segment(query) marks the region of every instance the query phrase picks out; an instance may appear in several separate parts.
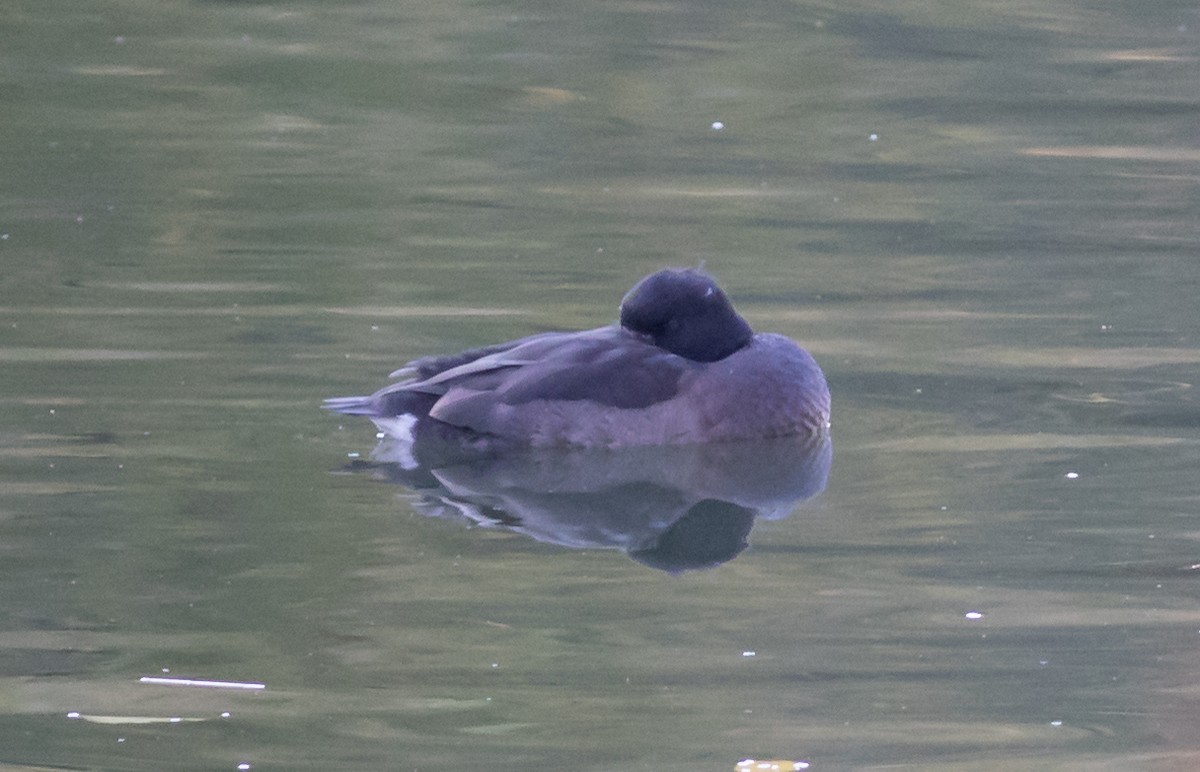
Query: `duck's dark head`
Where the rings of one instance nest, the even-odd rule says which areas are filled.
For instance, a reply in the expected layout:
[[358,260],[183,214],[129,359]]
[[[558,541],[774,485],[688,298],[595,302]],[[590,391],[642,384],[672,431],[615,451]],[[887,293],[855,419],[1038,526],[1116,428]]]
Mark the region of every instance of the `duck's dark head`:
[[643,278],[625,295],[620,308],[620,325],[628,331],[646,337],[659,347],[694,361],[711,362],[725,358],[750,342],[753,332],[749,325],[733,308],[728,298],[711,277],[701,271],[693,269],[666,269]]

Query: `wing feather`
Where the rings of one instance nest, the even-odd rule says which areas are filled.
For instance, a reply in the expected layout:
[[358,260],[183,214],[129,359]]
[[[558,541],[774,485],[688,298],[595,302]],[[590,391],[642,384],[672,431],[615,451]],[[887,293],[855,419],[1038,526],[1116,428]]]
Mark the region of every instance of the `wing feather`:
[[591,402],[599,409],[638,409],[677,397],[683,376],[698,365],[646,342],[643,338],[615,325],[582,332],[540,334],[508,343],[445,357],[416,360],[402,370],[424,376],[386,386],[371,398],[375,405],[401,408],[424,403],[430,417],[457,426],[487,433],[500,412],[542,400],[549,402]]

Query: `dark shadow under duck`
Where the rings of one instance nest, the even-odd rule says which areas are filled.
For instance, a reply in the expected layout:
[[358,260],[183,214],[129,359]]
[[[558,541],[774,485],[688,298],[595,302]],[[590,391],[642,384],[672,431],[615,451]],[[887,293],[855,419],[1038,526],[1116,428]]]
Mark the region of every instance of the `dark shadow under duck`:
[[811,355],[781,334],[754,333],[710,275],[695,269],[667,269],[643,278],[623,297],[618,324],[580,332],[549,332],[453,355],[417,359],[391,375],[405,378],[368,396],[328,399],[323,406],[339,413],[367,416],[389,436],[406,442],[441,441],[491,448],[498,443],[533,446],[616,447],[671,445],[817,435],[829,429],[830,397],[824,376]]

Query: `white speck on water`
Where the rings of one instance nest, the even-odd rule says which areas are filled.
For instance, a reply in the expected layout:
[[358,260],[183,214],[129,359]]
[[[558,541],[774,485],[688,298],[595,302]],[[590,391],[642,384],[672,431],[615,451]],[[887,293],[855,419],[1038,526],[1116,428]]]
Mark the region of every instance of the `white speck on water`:
[[1079,475],[1077,472],[1069,472],[1064,475],[1066,479],[1072,479],[1070,480],[1078,479]]
[[746,658],[756,657],[756,651],[751,650],[747,650],[742,652],[742,656]]
[[868,141],[872,142],[876,142],[879,138],[877,134],[873,133],[868,136]]
[[231,713],[227,711],[220,713],[220,718],[229,718],[231,717]]
[[79,719],[82,715],[76,711],[71,711],[66,714],[68,719]]
[[714,131],[721,131],[725,128],[725,124],[720,121],[714,121],[711,125],[711,129]]
[[126,41],[124,36],[119,35],[114,38],[115,44],[119,45],[123,45]]
[[967,620],[978,620],[983,618],[984,614],[980,612],[976,611],[969,611],[964,615]]
[[1058,727],[1062,726],[1063,722],[1060,720],[1054,720],[1050,722],[1050,726]]
[[361,454],[358,452],[348,452],[347,455],[350,458],[355,459],[359,458]]

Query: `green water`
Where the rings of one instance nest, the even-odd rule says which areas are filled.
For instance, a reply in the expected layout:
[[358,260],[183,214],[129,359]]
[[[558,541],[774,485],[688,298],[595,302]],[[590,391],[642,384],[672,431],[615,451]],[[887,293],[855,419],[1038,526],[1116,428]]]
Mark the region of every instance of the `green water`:
[[[0,15],[0,768],[71,769],[721,770],[747,757],[809,761],[814,769],[1187,769],[1200,763],[1197,725],[1200,408],[1196,396],[1200,232],[1196,7],[1187,3],[688,3],[146,2],[9,2]],[[571,550],[506,531],[421,515],[407,490],[343,468],[375,445],[370,424],[321,413],[321,398],[373,389],[402,361],[551,329],[579,329],[611,322],[621,295],[644,272],[703,262],[755,327],[796,337],[821,361],[834,391],[834,462],[825,493],[783,518],[757,520],[744,553],[715,569],[670,576],[608,549]],[[219,689],[142,683],[143,676],[262,683],[265,689]]]

